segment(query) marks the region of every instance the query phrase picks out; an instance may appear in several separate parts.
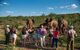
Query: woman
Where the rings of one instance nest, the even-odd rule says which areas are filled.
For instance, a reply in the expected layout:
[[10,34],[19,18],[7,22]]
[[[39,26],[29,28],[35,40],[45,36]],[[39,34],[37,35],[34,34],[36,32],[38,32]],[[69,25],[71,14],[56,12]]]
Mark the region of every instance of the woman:
[[39,30],[38,31],[40,32],[38,32],[40,35],[41,47],[44,47],[45,45],[45,39],[47,31],[44,27],[43,24],[41,24]]
[[16,41],[17,37],[16,32],[16,28],[14,27],[13,26],[10,30],[10,31],[11,43],[14,45],[16,45]]

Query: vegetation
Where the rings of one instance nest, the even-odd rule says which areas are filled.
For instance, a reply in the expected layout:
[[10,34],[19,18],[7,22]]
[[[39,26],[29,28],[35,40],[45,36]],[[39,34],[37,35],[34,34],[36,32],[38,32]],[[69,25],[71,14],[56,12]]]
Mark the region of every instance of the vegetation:
[[[76,44],[80,42],[80,33],[79,35],[80,31],[80,14],[79,13],[69,14],[52,14],[52,13],[48,15],[43,14],[40,16],[8,16],[2,17],[1,15],[0,20],[0,35],[1,38],[0,39],[3,40],[4,38],[4,31],[2,31],[1,30],[3,30],[4,26],[8,24],[14,26],[19,30],[20,28],[20,26],[24,26],[26,21],[26,19],[30,18],[34,19],[35,23],[34,24],[35,27],[41,25],[39,24],[43,23],[46,18],[52,17],[52,18],[57,20],[59,18],[63,16],[64,16],[64,17],[69,23],[69,25],[74,25],[75,27],[76,32],[77,31],[78,36],[75,40]],[[65,38],[63,40],[65,43]],[[80,47],[80,46],[76,45],[76,46]],[[80,45],[80,44],[79,43],[79,45]]]

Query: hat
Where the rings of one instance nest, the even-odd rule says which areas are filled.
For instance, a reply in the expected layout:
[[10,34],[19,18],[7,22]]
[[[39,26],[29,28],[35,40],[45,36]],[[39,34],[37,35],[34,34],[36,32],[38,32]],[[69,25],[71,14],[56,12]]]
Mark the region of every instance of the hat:
[[75,28],[73,27],[75,26],[70,26],[71,29]]
[[10,25],[6,25],[6,27],[10,27]]

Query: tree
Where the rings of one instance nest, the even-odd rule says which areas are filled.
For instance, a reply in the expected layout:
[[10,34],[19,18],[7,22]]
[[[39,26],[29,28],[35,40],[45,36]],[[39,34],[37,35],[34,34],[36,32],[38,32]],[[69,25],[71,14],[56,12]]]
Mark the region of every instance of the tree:
[[47,16],[52,17],[56,15],[57,14],[53,13],[51,13]]
[[44,13],[40,16],[46,16]]

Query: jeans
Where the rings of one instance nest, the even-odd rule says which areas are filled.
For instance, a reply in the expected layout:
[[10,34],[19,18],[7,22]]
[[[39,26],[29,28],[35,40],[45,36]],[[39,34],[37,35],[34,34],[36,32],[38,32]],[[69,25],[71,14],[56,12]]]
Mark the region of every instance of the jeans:
[[56,49],[58,46],[58,38],[54,38],[53,36],[52,41],[52,47],[54,47],[54,41],[56,45]]

